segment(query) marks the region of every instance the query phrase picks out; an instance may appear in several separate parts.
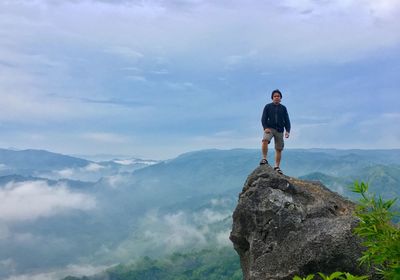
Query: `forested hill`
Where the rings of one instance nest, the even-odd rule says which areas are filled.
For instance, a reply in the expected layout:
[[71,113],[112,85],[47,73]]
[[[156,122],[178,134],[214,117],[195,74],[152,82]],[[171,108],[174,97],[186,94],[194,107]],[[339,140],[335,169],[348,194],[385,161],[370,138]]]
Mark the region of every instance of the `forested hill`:
[[185,254],[176,253],[157,260],[148,257],[144,257],[132,264],[122,265],[115,266],[99,274],[88,277],[77,277],[69,276],[62,280],[147,280],[152,279],[175,280],[199,280],[203,279],[212,280],[242,280],[242,271],[240,267],[239,258],[237,254],[232,247],[226,247],[218,249],[207,249],[196,252]]

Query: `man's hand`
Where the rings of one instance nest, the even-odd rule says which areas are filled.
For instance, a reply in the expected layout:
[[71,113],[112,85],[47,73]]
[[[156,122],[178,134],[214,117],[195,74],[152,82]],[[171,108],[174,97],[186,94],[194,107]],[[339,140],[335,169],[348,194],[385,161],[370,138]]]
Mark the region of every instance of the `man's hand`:
[[289,138],[290,133],[289,132],[285,132],[285,138]]
[[272,131],[268,128],[265,128],[264,131],[266,133],[270,133]]

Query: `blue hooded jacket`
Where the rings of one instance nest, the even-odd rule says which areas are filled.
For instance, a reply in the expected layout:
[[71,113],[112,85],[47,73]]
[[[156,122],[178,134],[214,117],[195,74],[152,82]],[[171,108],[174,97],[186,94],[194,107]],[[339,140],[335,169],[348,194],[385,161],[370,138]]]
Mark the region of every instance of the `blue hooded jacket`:
[[267,104],[264,108],[261,120],[263,128],[265,129],[267,128],[271,128],[275,129],[279,132],[284,132],[284,128],[287,132],[290,132],[291,126],[289,116],[287,110],[285,106],[279,103],[280,104],[276,104],[272,103]]

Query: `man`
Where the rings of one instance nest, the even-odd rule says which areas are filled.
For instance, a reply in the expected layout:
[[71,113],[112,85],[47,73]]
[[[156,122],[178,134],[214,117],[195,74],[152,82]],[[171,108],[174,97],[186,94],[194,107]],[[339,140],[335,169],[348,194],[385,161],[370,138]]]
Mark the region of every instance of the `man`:
[[264,108],[261,121],[264,131],[264,135],[262,141],[262,153],[263,157],[260,163],[260,165],[268,164],[267,157],[268,149],[268,145],[273,137],[274,138],[275,148],[276,153],[275,156],[275,165],[274,169],[280,174],[282,174],[280,167],[281,156],[284,145],[283,135],[285,129],[285,138],[289,138],[291,127],[289,117],[287,110],[285,106],[281,104],[282,95],[280,91],[276,88],[271,95],[272,103],[267,104]]

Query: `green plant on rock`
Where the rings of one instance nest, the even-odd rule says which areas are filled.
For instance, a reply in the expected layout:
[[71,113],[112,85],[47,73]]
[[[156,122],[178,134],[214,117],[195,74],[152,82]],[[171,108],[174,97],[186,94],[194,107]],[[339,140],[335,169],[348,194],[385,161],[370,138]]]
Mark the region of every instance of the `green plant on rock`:
[[345,276],[340,279],[356,280],[361,280],[368,279],[368,276],[355,276],[347,272],[346,271],[343,275]]
[[298,276],[294,276],[293,280],[311,280],[313,279],[315,275],[313,274],[308,275],[306,276],[308,277],[302,278]]
[[[355,276],[351,274],[346,272],[347,273],[339,272],[335,272],[330,275],[326,275],[322,273],[319,272],[318,274],[322,280],[332,280],[336,279],[343,280],[347,279],[348,280],[361,280],[368,279],[368,276]],[[310,274],[305,278],[301,278],[297,276],[294,277],[293,280],[310,280],[314,279],[315,274]]]
[[393,223],[393,219],[397,214],[391,210],[397,198],[385,201],[379,196],[377,197],[368,193],[368,184],[355,182],[352,191],[358,193],[362,196],[360,203],[356,208],[355,214],[361,220],[355,229],[355,233],[363,239],[363,245],[367,248],[360,260],[360,264],[364,263],[374,267],[377,273],[382,275],[386,279],[400,279],[400,231],[399,226]]
[[322,273],[318,273],[323,280],[329,280],[338,279],[345,280],[343,279],[352,280],[361,280],[368,279],[368,276],[355,276],[349,273],[345,272],[346,273],[340,272],[335,272],[330,275],[325,275]]

